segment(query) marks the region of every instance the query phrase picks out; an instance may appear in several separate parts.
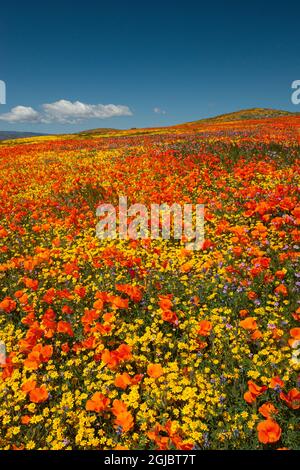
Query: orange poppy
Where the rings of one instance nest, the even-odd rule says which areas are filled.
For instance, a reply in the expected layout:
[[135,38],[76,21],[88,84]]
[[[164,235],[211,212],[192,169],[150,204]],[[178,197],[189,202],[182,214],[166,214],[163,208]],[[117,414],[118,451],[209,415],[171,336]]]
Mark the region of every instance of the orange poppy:
[[178,325],[178,318],[175,312],[174,312],[170,310],[163,310],[162,313],[162,318],[163,320],[168,322],[176,326]]
[[0,311],[2,310],[6,312],[6,313],[10,313],[15,310],[16,306],[17,305],[15,301],[9,297],[5,297],[3,301],[0,302]]
[[256,384],[252,381],[248,381],[248,386],[249,390],[244,394],[244,398],[247,403],[251,404],[255,402],[257,397],[263,393],[267,388],[266,386],[260,386]]
[[283,284],[281,284],[277,287],[276,287],[274,292],[278,294],[280,294],[284,296],[287,296],[288,295],[288,291],[285,285]]
[[249,390],[253,395],[258,396],[261,394],[266,390],[267,390],[267,386],[260,386],[256,384],[252,381],[248,381],[248,386]]
[[274,405],[272,403],[268,402],[259,407],[259,411],[265,418],[269,419],[273,418],[271,417],[279,412],[278,411]]
[[75,285],[74,291],[79,297],[84,298],[86,294],[86,288],[82,286],[78,285],[76,287]]
[[239,324],[241,327],[247,330],[256,330],[258,325],[257,326],[256,318],[252,317],[248,317],[243,320],[240,321]]
[[31,417],[29,415],[25,415],[21,417],[21,423],[25,425],[29,424],[29,423],[31,419]]
[[119,416],[118,415],[123,413],[127,411],[127,405],[121,400],[115,399],[113,402],[112,411],[115,416]]
[[94,411],[98,412],[105,411],[108,407],[110,403],[110,399],[106,397],[101,393],[99,392],[95,392],[97,393],[94,393],[91,399],[87,401],[86,406],[86,410],[89,411]]
[[255,300],[257,298],[257,294],[255,292],[251,291],[247,294],[248,299],[251,300]]
[[159,302],[158,303],[159,307],[163,310],[167,310],[171,309],[173,305],[171,300],[170,299],[163,296],[159,296],[160,298]]
[[292,315],[295,320],[300,321],[300,306]]
[[67,334],[72,337],[74,336],[74,333],[71,324],[68,322],[63,321],[59,321],[57,325],[57,332],[60,333]]
[[280,398],[285,401],[290,408],[295,410],[300,408],[300,391],[295,388],[293,388],[286,394],[282,392],[280,394]]
[[244,309],[243,309],[239,311],[239,314],[241,318],[245,318],[248,314],[249,313],[248,310]]
[[73,309],[69,306],[68,305],[64,305],[62,308],[62,312],[65,314],[71,314],[73,313]]
[[118,365],[119,361],[117,354],[113,351],[112,352],[107,349],[104,349],[101,355],[101,360],[111,369],[113,369]]
[[114,384],[115,386],[124,390],[130,385],[132,384],[131,379],[128,373],[124,372],[123,374],[118,374],[115,379],[114,382]]
[[290,335],[296,340],[300,340],[300,327],[295,327],[297,328],[292,328],[290,331]]
[[101,360],[106,364],[107,364],[110,369],[114,369],[118,364],[131,358],[131,348],[129,345],[122,343],[117,349],[113,351],[109,351],[108,349],[104,349],[101,355]]
[[278,387],[282,388],[284,385],[283,379],[282,381],[279,376],[276,376],[272,378],[270,382],[270,388],[274,388]]
[[158,378],[163,375],[164,371],[160,364],[149,364],[147,368],[147,373],[150,377],[154,378]]
[[140,302],[142,299],[142,293],[141,289],[137,286],[133,286],[129,284],[127,284],[121,285],[120,284],[116,285],[116,287],[117,290],[126,294],[130,297],[130,299],[134,301],[135,302]]
[[128,345],[124,343],[118,347],[116,351],[118,355],[121,360],[129,360],[131,357],[131,346]]
[[198,325],[199,329],[198,329],[197,333],[202,336],[207,336],[209,335],[212,328],[212,324],[210,321],[206,320],[201,320]]
[[95,301],[93,305],[93,308],[97,310],[103,310],[104,303],[102,299],[99,299]]
[[260,422],[257,426],[258,435],[258,439],[261,443],[265,444],[277,442],[280,439],[281,435],[281,431],[282,433],[280,426],[274,421],[270,419],[266,419],[266,420]]
[[259,330],[255,330],[251,335],[251,339],[255,341],[256,340],[260,339],[264,336],[262,334]]
[[40,403],[46,401],[48,398],[48,393],[45,386],[43,384],[42,386],[38,388],[34,388],[34,389],[30,391],[29,396],[31,402],[36,403]]
[[128,432],[134,425],[134,420],[132,415],[129,411],[125,411],[117,415],[114,421],[114,425],[117,427],[118,427],[122,428],[122,432]]
[[279,270],[275,272],[275,276],[279,279],[282,280],[285,276],[285,271],[281,270]]
[[256,400],[256,396],[251,393],[250,391],[246,391],[244,394],[244,398],[247,403],[251,404],[255,402]]
[[36,388],[36,381],[34,380],[29,380],[22,384],[21,390],[27,393],[28,393],[32,390]]
[[118,296],[110,296],[109,300],[115,308],[126,309],[129,307],[129,300],[127,299],[123,299],[122,297]]
[[192,262],[194,261],[189,261],[187,262],[182,265],[181,264],[180,271],[184,273],[185,273],[189,272],[192,268],[194,263]]

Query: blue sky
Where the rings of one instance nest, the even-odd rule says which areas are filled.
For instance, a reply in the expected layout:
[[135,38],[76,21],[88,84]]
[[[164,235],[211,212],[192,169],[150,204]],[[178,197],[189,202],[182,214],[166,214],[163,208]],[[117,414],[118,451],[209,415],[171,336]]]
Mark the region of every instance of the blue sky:
[[186,1],[153,0],[149,2],[125,0],[72,2],[62,0],[43,3],[29,0],[22,2],[5,2],[0,9],[0,55],[0,79],[6,82],[7,90],[6,105],[0,105],[0,130],[21,130],[47,132],[70,132],[97,127],[130,128],[169,125],[250,107],[270,107],[300,112],[300,105],[296,106],[291,103],[291,83],[300,78],[300,1],[288,1],[277,3],[269,1]]

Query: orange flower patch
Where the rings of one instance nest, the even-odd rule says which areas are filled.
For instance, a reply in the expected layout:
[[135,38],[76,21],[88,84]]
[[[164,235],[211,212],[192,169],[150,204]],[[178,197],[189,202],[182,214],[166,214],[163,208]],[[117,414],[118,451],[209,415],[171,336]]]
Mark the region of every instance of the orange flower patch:
[[101,393],[99,392],[95,392],[97,393],[94,393],[91,399],[87,401],[86,406],[86,410],[89,411],[101,412],[107,410],[110,403],[110,399],[106,397]]
[[5,297],[0,303],[0,311],[2,310],[7,313],[10,313],[16,309],[16,305],[17,305],[15,301],[9,297]]
[[31,402],[36,403],[41,403],[47,400],[48,398],[48,393],[46,388],[43,384],[41,387],[39,387],[32,389],[29,393],[29,398]]
[[149,364],[147,367],[147,373],[150,377],[154,378],[158,378],[163,375],[164,371],[161,365],[159,364]]
[[239,323],[241,327],[247,330],[255,330],[257,329],[257,325],[256,318],[252,317],[247,317]]
[[289,407],[290,408],[295,410],[300,408],[300,392],[298,389],[294,388],[293,388],[286,394],[283,392],[280,393],[280,398],[286,402]]
[[272,419],[272,417],[278,413],[278,410],[272,403],[268,402],[259,407],[259,411],[262,415],[263,416],[268,419]]
[[117,375],[114,381],[115,386],[124,390],[130,385],[132,384],[131,378],[130,378],[129,374],[125,372],[125,373]]
[[209,336],[210,333],[212,329],[212,324],[210,321],[206,320],[201,320],[198,325],[199,329],[198,329],[197,333],[202,336]]
[[280,439],[282,430],[281,429],[279,425],[274,421],[270,419],[266,419],[265,421],[261,421],[258,425],[257,427],[258,435],[258,439],[261,443],[266,444],[270,444],[276,442]]
[[74,333],[72,327],[70,323],[65,321],[59,321],[57,325],[57,331],[58,333],[62,333],[68,335],[72,337],[74,336]]

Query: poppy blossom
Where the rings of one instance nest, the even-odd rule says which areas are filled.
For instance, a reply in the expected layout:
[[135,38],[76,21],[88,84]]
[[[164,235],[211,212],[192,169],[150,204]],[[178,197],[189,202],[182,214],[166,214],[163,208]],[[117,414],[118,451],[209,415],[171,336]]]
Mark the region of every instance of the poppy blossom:
[[99,299],[95,301],[93,305],[93,308],[97,310],[103,310],[104,304],[104,303],[102,299]]
[[110,296],[110,298],[109,300],[115,308],[124,309],[128,309],[129,305],[129,300],[127,299],[123,299],[122,297],[118,296]]
[[125,373],[117,375],[114,381],[115,386],[124,390],[132,383],[131,379],[128,373]]
[[16,305],[17,305],[15,301],[9,297],[6,297],[5,299],[0,302],[0,311],[2,310],[7,313],[10,313],[16,309]]
[[270,388],[274,388],[273,389],[277,387],[282,388],[283,388],[284,384],[284,381],[278,376],[276,376],[272,378],[270,382]]
[[248,314],[249,313],[247,309],[243,309],[239,311],[239,314],[241,318],[245,318]]
[[267,388],[266,386],[260,386],[256,384],[256,383],[252,381],[248,381],[248,391],[245,392],[244,397],[245,401],[250,404],[254,403],[255,402],[257,397],[261,395]]
[[158,303],[159,307],[163,310],[170,310],[172,308],[173,304],[171,300],[168,296],[159,296],[159,300],[160,299]]
[[48,398],[48,393],[46,388],[43,384],[41,387],[38,387],[31,390],[29,394],[29,398],[31,402],[36,403],[40,403],[46,401]]
[[147,373],[150,377],[154,378],[158,378],[163,375],[164,372],[163,369],[160,364],[149,364],[147,367]]
[[294,388],[293,388],[286,394],[283,392],[280,393],[280,398],[285,401],[290,408],[295,410],[300,408],[300,392],[298,389]]
[[114,415],[117,416],[127,411],[127,405],[121,400],[116,399],[113,401],[113,405],[111,410]]
[[25,415],[21,417],[21,423],[25,425],[29,424],[31,420],[31,417],[29,415]]
[[[226,117],[210,121],[144,131],[128,130],[41,137],[0,143],[0,184],[2,200],[0,222],[0,318],[0,415],[3,422],[0,447],[10,449],[118,449],[191,450],[199,445],[208,449],[227,448],[297,448],[297,415],[299,411],[300,313],[295,290],[298,284],[296,268],[299,261],[300,211],[297,176],[299,172],[300,119],[290,115],[273,118],[271,110],[259,121],[260,109],[249,112],[254,119],[244,119],[244,111],[235,122]],[[193,212],[197,203],[205,206],[205,239],[201,249],[190,250],[192,239],[185,233],[178,238],[170,225],[170,240],[162,240],[163,216],[156,217],[159,238],[128,240],[121,237],[101,241],[95,234],[97,204],[111,203],[119,217],[118,201],[120,193],[126,193],[128,202],[147,205],[149,217],[152,203],[170,205],[170,222],[176,222],[172,204],[189,205]],[[196,210],[192,223],[184,228],[198,229]],[[120,219],[115,224],[116,231],[121,228]],[[152,213],[147,229],[153,227]]]
[[127,432],[133,428],[134,424],[134,420],[132,415],[129,411],[125,411],[123,412],[118,414],[115,419],[114,422],[115,427],[120,427],[122,430],[122,432]]
[[290,334],[292,337],[293,338],[297,340],[300,340],[300,327],[295,327],[297,328],[293,328],[290,330]]
[[262,333],[258,330],[255,330],[251,335],[251,339],[255,340],[253,341],[261,339],[263,337]]
[[36,388],[36,384],[37,384],[35,380],[29,380],[24,383],[23,384],[21,388],[24,392],[28,393],[32,390]]
[[274,421],[270,419],[266,419],[266,420],[260,422],[257,426],[258,435],[258,439],[261,443],[266,444],[268,444],[276,442],[280,439],[282,430],[281,429],[277,422]]
[[241,320],[239,324],[240,324],[241,327],[247,330],[255,330],[257,329],[257,325],[256,318],[252,317],[248,317],[243,320]]
[[161,315],[163,320],[176,326],[178,325],[178,318],[175,312],[174,312],[170,310],[163,310]]
[[57,332],[60,333],[66,334],[72,337],[74,336],[74,333],[72,327],[70,323],[65,321],[59,321],[57,325]]
[[95,392],[91,399],[87,401],[86,406],[86,410],[89,411],[93,411],[100,412],[104,411],[109,408],[108,407],[110,403],[110,399],[106,397],[101,393],[99,392]]
[[255,402],[256,400],[256,395],[253,395],[250,391],[246,391],[244,394],[244,398],[247,403],[251,404]]
[[251,291],[247,294],[248,299],[251,300],[255,300],[257,298],[257,294],[255,292]]
[[248,386],[249,390],[253,395],[258,396],[263,393],[263,392],[267,390],[267,386],[260,386],[256,384],[256,383],[252,381],[248,381]]
[[272,403],[268,402],[259,407],[259,411],[262,415],[263,416],[268,419],[269,419],[273,418],[271,417],[278,413],[278,411]]
[[134,301],[135,302],[140,302],[142,299],[142,292],[140,288],[138,286],[127,284],[121,285],[120,284],[116,285],[116,287],[117,290],[126,294],[130,297],[130,299]]
[[202,336],[208,336],[210,333],[212,328],[212,324],[210,321],[206,320],[201,320],[198,325],[198,329],[197,333]]
[[274,292],[277,294],[282,294],[280,295],[286,296],[288,295],[288,291],[285,285],[283,284],[281,284],[277,287],[276,287]]
[[48,361],[51,357],[53,353],[53,349],[52,345],[48,345],[44,346],[42,344],[38,344],[32,348],[32,350],[28,355],[24,362],[24,366],[28,367],[30,369],[38,369],[38,368],[41,363],[48,362]]

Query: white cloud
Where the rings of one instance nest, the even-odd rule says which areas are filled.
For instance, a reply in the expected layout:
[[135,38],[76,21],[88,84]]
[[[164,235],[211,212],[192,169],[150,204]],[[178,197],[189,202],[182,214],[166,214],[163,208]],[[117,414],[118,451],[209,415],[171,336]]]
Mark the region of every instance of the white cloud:
[[153,109],[154,113],[161,114],[166,114],[166,111],[158,107],[156,107]]
[[13,123],[16,122],[32,122],[49,123],[53,122],[64,123],[73,123],[92,118],[104,119],[119,116],[131,116],[132,112],[128,106],[110,104],[106,105],[100,104],[86,104],[79,101],[72,102],[64,99],[51,103],[43,104],[42,107],[43,112],[39,112],[31,107],[19,106],[13,107],[9,113],[0,114],[0,120]]
[[17,107],[12,108],[10,112],[2,114],[0,114],[0,120],[12,123],[23,122],[39,122],[41,118],[41,115],[35,110],[31,107],[19,106],[15,106]]
[[118,116],[129,116],[133,114],[127,106],[110,104],[106,105],[100,104],[92,105],[94,104],[86,104],[79,101],[72,102],[64,99],[51,103],[42,105],[45,115],[45,119],[50,122],[54,121],[64,123],[70,123],[85,119],[96,118],[103,119]]

